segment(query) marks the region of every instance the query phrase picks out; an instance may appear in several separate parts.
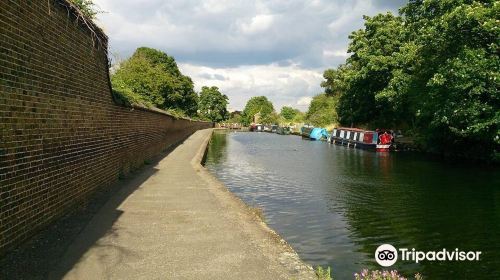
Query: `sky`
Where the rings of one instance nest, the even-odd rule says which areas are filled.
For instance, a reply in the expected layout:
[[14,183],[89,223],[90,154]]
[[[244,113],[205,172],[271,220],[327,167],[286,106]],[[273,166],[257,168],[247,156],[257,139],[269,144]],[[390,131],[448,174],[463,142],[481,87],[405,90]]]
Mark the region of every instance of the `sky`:
[[106,12],[98,15],[97,22],[110,38],[110,54],[119,60],[127,59],[139,47],[144,46],[159,49],[174,57],[183,73],[193,79],[197,92],[204,86],[216,86],[230,98],[229,110],[242,110],[250,97],[266,95],[273,103],[278,112],[282,106],[290,106],[306,111],[313,96],[322,92],[321,84],[323,71],[345,62],[347,57],[348,35],[363,26],[363,15],[371,16],[389,11],[396,13],[407,1],[401,0],[254,0],[94,0],[98,7]]

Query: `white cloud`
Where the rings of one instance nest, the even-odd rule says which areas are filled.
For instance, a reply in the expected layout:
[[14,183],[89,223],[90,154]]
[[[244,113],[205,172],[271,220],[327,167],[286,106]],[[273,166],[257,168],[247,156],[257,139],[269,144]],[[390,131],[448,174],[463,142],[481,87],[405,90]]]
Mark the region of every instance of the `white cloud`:
[[406,0],[322,0],[300,1],[274,0],[263,1],[231,0],[95,0],[98,6],[107,13],[97,15],[99,22],[110,38],[110,53],[118,53],[120,58],[125,59],[138,47],[145,46],[156,48],[174,56],[185,74],[192,77],[198,89],[205,85],[219,86],[230,98],[231,108],[242,109],[247,99],[253,96],[264,95],[273,101],[277,110],[284,105],[298,106],[300,110],[305,110],[311,97],[321,92],[320,83],[324,69],[334,67],[344,62],[348,55],[346,51],[349,33],[363,26],[362,15],[372,15],[389,10],[396,11]]
[[350,55],[347,52],[347,50],[323,50],[323,56],[328,57],[347,57]]
[[270,28],[273,23],[274,19],[274,15],[256,15],[256,16],[252,18],[249,22],[245,22],[241,23],[240,27],[242,32],[245,34],[253,34],[265,31]]
[[[320,70],[309,70],[300,68],[296,65],[284,66],[280,66],[276,64],[266,65],[243,66],[232,68],[213,68],[204,66],[189,64],[179,64],[182,72],[192,77],[198,91],[203,86],[218,86],[224,94],[228,95],[230,102],[229,107],[240,110],[243,109],[248,99],[254,96],[267,96],[273,103],[277,112],[283,106],[292,104],[302,110],[307,110],[308,103],[298,101],[307,99],[321,92],[320,83],[322,79],[322,75]],[[223,77],[230,77],[225,79],[215,79],[216,76]]]
[[289,1],[279,0],[262,1],[230,0],[120,0],[95,0],[99,7],[107,12],[98,16],[100,22],[109,36],[112,50],[119,53],[124,57],[130,55],[137,47],[146,45],[164,50],[183,62],[233,67],[238,65],[267,64],[290,60],[307,68],[333,67],[344,61],[345,56],[323,56],[323,50],[341,50],[347,47],[349,33],[363,26],[362,15],[371,15],[391,9],[395,11],[405,0],[354,0],[350,1],[340,0]]

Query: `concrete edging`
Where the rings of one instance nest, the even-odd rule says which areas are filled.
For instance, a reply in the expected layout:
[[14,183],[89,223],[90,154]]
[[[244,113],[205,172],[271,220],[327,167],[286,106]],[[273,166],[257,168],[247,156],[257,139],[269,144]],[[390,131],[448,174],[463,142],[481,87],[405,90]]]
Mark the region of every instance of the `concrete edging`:
[[206,181],[209,189],[226,207],[237,210],[247,217],[245,218],[254,220],[259,229],[263,231],[280,252],[279,262],[289,270],[294,272],[301,279],[318,279],[312,266],[302,261],[296,251],[277,233],[267,225],[260,215],[256,213],[256,209],[247,204],[233,193],[220,181],[207,170],[202,164],[204,158],[208,149],[208,145],[213,134],[213,128],[212,130],[203,141],[203,142],[196,154],[191,161],[192,166],[202,179]]

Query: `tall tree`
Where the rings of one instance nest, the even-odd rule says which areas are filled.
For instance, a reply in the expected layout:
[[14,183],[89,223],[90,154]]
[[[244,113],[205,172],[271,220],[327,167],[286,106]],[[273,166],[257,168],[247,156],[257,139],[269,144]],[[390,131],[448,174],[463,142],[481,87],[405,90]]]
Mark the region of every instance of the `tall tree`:
[[198,96],[194,90],[194,86],[190,77],[182,75],[178,68],[174,58],[161,51],[145,47],[141,47],[136,50],[132,57],[122,63],[120,67],[112,77],[112,83],[114,88],[120,90],[129,91],[139,96],[148,102],[161,109],[171,109],[184,112],[189,116],[195,116],[197,112],[197,102]]
[[358,123],[365,123],[375,120],[392,124],[397,121],[390,106],[384,97],[383,92],[391,79],[393,70],[399,65],[392,55],[398,51],[402,43],[403,27],[402,18],[388,13],[369,17],[365,16],[365,28],[354,32],[349,37],[351,41],[348,50],[352,55],[347,60],[346,66],[340,68],[336,71],[325,71],[327,82],[323,84],[327,93],[332,94],[344,91],[347,94],[340,94],[339,111],[340,121],[347,125]]
[[411,40],[402,55],[407,57],[405,66],[411,65],[413,68],[402,67],[402,69],[413,69],[413,71],[402,71],[404,75],[393,83],[394,93],[399,92],[405,97],[417,101],[413,109],[416,116],[416,122],[427,149],[448,154],[463,154],[469,156],[486,156],[500,160],[500,65],[498,41],[500,34],[498,23],[500,19],[500,5],[498,1],[489,0],[475,1],[429,0],[425,1],[411,1],[402,11],[406,19],[406,32]]
[[336,97],[329,96],[325,94],[320,94],[315,96],[311,102],[308,110],[306,114],[306,120],[315,126],[326,126],[337,122],[337,118],[336,109],[337,101]]
[[214,122],[220,122],[228,119],[229,117],[228,110],[227,112],[228,97],[220,92],[218,88],[214,86],[210,87],[203,86],[201,92],[200,91],[199,104],[198,102],[199,113],[202,118],[206,118]]
[[297,109],[287,106],[283,106],[280,113],[281,117],[282,117],[287,121],[292,121],[296,116],[296,115],[300,113],[301,112]]
[[273,121],[274,119],[270,116],[273,112],[275,115],[273,104],[264,96],[260,96],[256,97],[252,97],[247,103],[243,112],[243,121],[246,126],[251,123],[255,114],[260,113],[261,120]]
[[370,124],[374,126],[407,126],[414,132],[416,139],[426,150],[452,155],[460,155],[500,160],[500,110],[499,75],[500,63],[498,48],[500,8],[497,0],[412,0],[401,9],[402,17],[397,17],[389,14],[365,17],[365,28],[352,33],[349,48],[351,56],[340,68],[325,71],[322,85],[328,95],[339,95],[338,113],[340,121],[345,124]]

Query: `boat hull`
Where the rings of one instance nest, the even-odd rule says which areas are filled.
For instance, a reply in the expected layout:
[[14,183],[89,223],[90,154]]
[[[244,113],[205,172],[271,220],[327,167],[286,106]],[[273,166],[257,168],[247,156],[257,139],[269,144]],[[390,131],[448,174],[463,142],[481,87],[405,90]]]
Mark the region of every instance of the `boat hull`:
[[380,152],[388,152],[393,150],[393,146],[391,142],[393,138],[392,134],[385,132],[382,134],[378,131],[369,131],[361,129],[355,128],[335,128],[332,133],[330,139],[331,143],[356,148],[375,151]]
[[376,151],[376,144],[366,143],[361,142],[337,138],[332,138],[331,141],[332,144],[334,144],[342,146],[346,146],[352,148],[356,148],[360,149]]
[[379,152],[389,152],[391,147],[391,145],[389,144],[377,144],[376,147],[376,151]]

